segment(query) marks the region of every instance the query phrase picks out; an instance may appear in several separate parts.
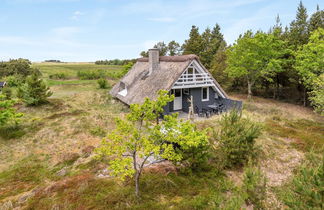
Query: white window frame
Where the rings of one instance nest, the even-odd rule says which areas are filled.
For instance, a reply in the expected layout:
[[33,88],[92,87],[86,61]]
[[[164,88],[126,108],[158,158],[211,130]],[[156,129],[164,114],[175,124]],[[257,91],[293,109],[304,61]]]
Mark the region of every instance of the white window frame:
[[[209,87],[202,87],[201,90],[201,97],[202,101],[209,101]],[[206,89],[207,89],[207,97],[205,100],[203,97],[203,90]]]

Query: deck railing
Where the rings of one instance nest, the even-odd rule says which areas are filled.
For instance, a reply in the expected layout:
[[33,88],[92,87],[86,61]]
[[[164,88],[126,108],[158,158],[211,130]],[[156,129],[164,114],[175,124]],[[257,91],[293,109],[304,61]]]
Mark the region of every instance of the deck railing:
[[180,76],[180,77],[174,85],[173,89],[174,88],[187,88],[198,87],[202,87],[206,86],[213,85],[213,79],[206,73],[201,73],[197,74],[184,74]]

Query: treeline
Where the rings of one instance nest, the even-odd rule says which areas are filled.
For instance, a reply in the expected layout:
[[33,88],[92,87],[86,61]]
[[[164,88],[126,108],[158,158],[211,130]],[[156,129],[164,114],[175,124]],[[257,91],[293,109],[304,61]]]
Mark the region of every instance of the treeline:
[[[324,11],[317,6],[317,11],[308,17],[307,11],[302,2],[299,3],[295,19],[287,26],[283,27],[278,14],[275,24],[270,27],[268,31],[261,31],[253,32],[249,30],[239,36],[233,45],[228,45],[225,41],[219,25],[217,23],[212,29],[206,28],[201,34],[198,27],[192,26],[188,39],[181,45],[173,41],[167,45],[163,42],[157,43],[154,47],[160,49],[160,55],[166,55],[195,54],[199,56],[202,63],[213,75],[222,86],[229,91],[246,92],[249,97],[255,95],[288,101],[305,105],[305,106],[312,105],[320,113],[324,114],[324,20]],[[147,56],[147,52],[143,51],[140,56]]]
[[44,62],[58,63],[63,63],[59,60],[45,60]]
[[125,65],[129,63],[135,63],[136,61],[136,59],[114,59],[112,60],[99,60],[94,63],[97,65]]

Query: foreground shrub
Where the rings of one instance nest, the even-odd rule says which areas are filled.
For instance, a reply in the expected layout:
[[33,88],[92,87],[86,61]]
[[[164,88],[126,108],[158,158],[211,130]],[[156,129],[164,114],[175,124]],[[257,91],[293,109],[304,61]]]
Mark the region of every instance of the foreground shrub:
[[3,95],[4,95],[7,100],[10,100],[12,97],[12,89],[8,87],[4,87],[1,91]]
[[26,82],[25,84],[19,87],[18,91],[17,96],[23,100],[27,105],[36,106],[47,102],[47,98],[51,96],[53,94],[43,80],[38,77],[40,76],[36,74],[30,75],[32,76],[27,77]]
[[251,205],[251,204],[257,209],[264,209],[265,207],[266,191],[266,179],[265,177],[259,168],[255,167],[247,167],[244,171],[243,183],[242,188],[243,194],[244,192],[245,201],[247,205]]
[[324,209],[324,160],[323,155],[319,156],[315,154],[312,153],[308,154],[305,162],[304,162],[298,170],[296,176],[285,186],[283,186],[279,193],[279,195],[285,204],[292,209]]
[[1,127],[8,124],[13,122],[16,124],[18,123],[20,119],[23,115],[22,113],[17,113],[15,109],[13,107],[15,103],[15,101],[11,100],[7,100],[5,96],[1,94],[0,95],[0,127]]
[[250,158],[254,158],[256,155],[256,151],[255,140],[261,133],[261,129],[260,125],[246,118],[242,117],[241,113],[234,110],[222,116],[220,123],[220,130],[216,137],[219,142],[219,151],[222,158],[224,162],[225,166],[230,167],[242,165]]
[[101,77],[98,81],[97,79],[97,82],[99,86],[100,89],[105,89],[110,88],[110,85],[106,79],[102,78]]
[[24,83],[25,82],[25,78],[23,76],[19,75],[11,75],[13,76],[8,76],[4,78],[4,81],[6,81],[8,86],[11,87],[17,87]]

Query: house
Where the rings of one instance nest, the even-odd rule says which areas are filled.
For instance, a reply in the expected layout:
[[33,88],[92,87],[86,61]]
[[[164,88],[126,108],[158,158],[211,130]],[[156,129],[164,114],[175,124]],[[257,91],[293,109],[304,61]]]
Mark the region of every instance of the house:
[[189,99],[193,98],[194,111],[200,113],[198,112],[206,111],[220,107],[224,110],[236,106],[242,107],[242,102],[231,100],[226,93],[209,72],[201,63],[197,55],[167,56],[159,56],[159,49],[150,49],[148,58],[139,58],[137,61],[125,76],[114,86],[110,92],[112,96],[117,98],[128,105],[136,103],[142,103],[146,97],[154,100],[157,96],[157,92],[161,89],[166,90],[175,96],[174,101],[169,103],[164,109],[166,114],[176,111],[188,112],[190,104]]

